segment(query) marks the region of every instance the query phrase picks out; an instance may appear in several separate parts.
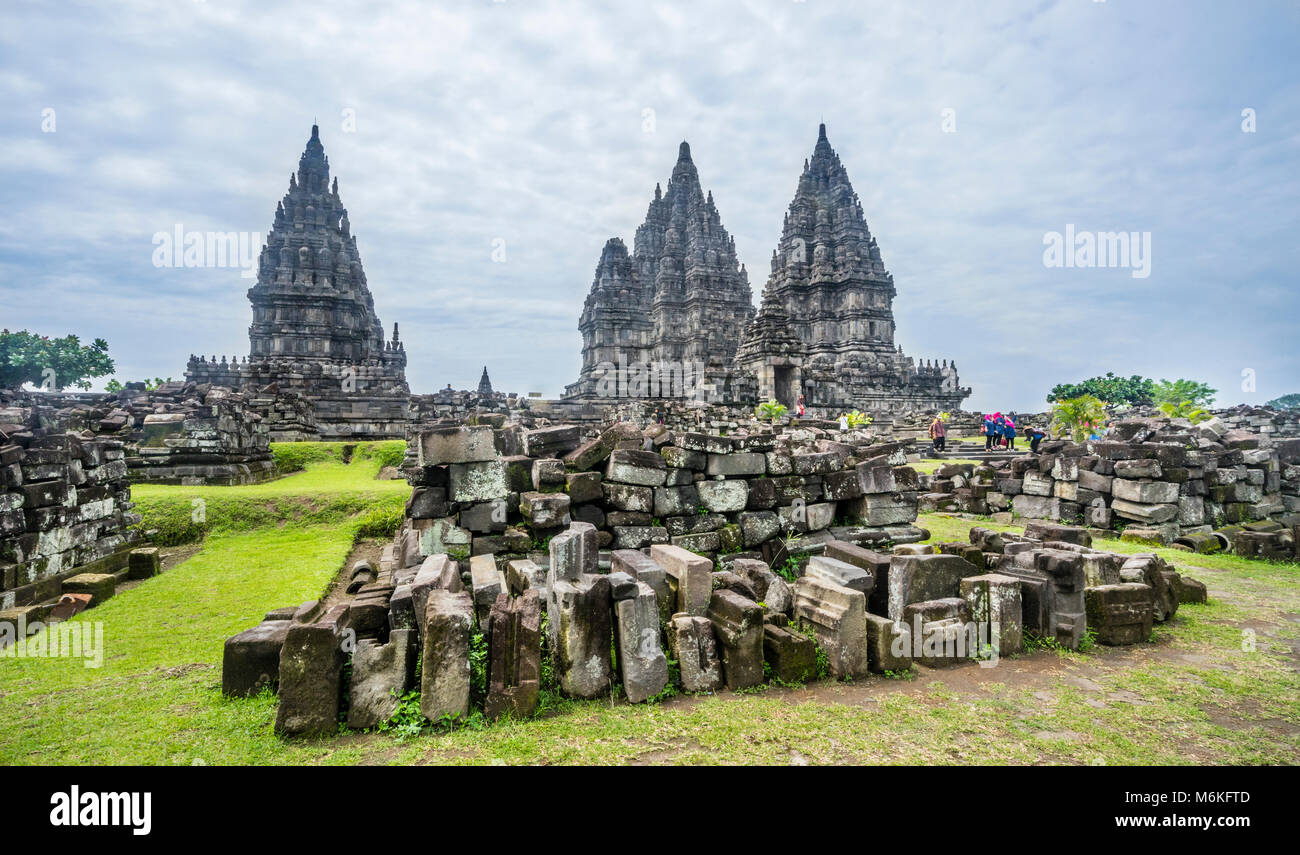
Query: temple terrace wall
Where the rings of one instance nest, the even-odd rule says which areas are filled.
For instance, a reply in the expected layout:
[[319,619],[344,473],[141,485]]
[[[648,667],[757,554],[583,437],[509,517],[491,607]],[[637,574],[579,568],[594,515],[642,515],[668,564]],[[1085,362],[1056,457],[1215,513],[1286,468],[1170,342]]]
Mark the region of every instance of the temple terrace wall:
[[[280,398],[263,398],[203,384],[168,382],[153,390],[127,389],[115,394],[26,394],[10,397],[10,403],[30,413],[30,418],[44,429],[119,440],[129,481],[195,485],[252,483],[274,477],[276,472],[269,445],[268,421],[257,408],[281,405]],[[281,409],[293,410],[298,399],[288,395]]]
[[87,438],[39,426],[34,408],[0,406],[0,612],[92,588],[100,576],[126,564],[126,550],[134,535],[129,528],[140,520],[132,511],[123,443],[114,439]]

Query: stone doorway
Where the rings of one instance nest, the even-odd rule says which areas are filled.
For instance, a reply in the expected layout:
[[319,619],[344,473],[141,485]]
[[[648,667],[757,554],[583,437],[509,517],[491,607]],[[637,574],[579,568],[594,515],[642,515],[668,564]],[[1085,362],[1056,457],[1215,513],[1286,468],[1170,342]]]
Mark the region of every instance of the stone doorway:
[[774,396],[778,402],[793,410],[797,402],[797,398],[794,366],[786,365],[773,366],[774,382]]

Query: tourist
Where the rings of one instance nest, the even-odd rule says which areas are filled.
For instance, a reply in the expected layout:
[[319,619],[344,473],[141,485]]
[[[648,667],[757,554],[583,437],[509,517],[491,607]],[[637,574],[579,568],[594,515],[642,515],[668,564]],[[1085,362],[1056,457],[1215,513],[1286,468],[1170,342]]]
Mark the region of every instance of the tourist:
[[1007,448],[1014,451],[1014,441],[1017,435],[1014,422],[1010,416],[1004,417],[1004,436],[1007,442]]
[[986,442],[985,452],[993,450],[994,443],[998,436],[997,427],[997,421],[1000,417],[1000,413],[985,414],[984,419],[984,430]]
[[943,452],[945,447],[946,435],[946,428],[943,420],[941,416],[936,416],[930,425],[929,430],[929,435],[932,441],[932,447],[935,452]]
[[842,432],[847,432],[849,428],[847,414],[842,414],[839,418],[839,430]]
[[1028,427],[1025,432],[1026,436],[1030,439],[1030,447],[1031,453],[1035,454],[1039,453],[1039,442],[1048,435],[1045,431],[1036,427]]
[[800,419],[805,416],[805,400],[804,395],[800,394],[797,401],[797,415]]

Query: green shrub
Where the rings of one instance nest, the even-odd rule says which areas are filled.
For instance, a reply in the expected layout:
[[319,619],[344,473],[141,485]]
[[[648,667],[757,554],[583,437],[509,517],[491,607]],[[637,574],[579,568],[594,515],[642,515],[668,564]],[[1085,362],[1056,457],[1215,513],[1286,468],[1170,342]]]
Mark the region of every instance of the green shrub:
[[402,524],[404,517],[404,504],[389,503],[382,506],[373,508],[358,519],[357,537],[365,538],[391,538]]

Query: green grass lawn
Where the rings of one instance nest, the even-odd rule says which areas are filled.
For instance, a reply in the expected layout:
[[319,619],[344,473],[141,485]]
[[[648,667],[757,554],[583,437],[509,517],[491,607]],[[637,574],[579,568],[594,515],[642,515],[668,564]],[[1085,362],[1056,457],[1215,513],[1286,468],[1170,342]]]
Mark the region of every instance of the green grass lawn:
[[[100,670],[66,659],[0,659],[0,764],[66,764],[651,763],[1074,763],[1078,764],[1295,763],[1300,760],[1300,566],[1157,550],[1210,587],[1210,605],[1182,607],[1149,645],[1075,653],[1048,649],[1005,659],[993,670],[970,666],[916,672],[905,679],[874,678],[704,697],[676,696],[658,704],[632,706],[620,701],[560,702],[539,719],[488,724],[400,739],[391,733],[352,733],[314,741],[282,740],[273,734],[274,697],[227,700],[219,692],[223,639],[257,622],[267,610],[317,597],[339,570],[367,516],[377,507],[399,507],[408,489],[403,482],[373,482],[375,465],[354,457],[351,463],[315,462],[304,473],[256,487],[138,487],[147,521],[169,513],[167,502],[206,498],[209,522],[199,554],[75,619],[104,624],[106,657]],[[934,541],[965,539],[972,524],[1019,529],[925,514]],[[1117,552],[1149,551],[1149,547],[1106,541]]]
[[[142,484],[132,486],[132,497],[144,519],[140,530],[155,532],[154,541],[166,545],[195,542],[207,534],[246,532],[264,528],[343,524],[359,515],[366,515],[371,522],[362,529],[363,534],[376,534],[386,526],[395,530],[411,488],[404,480],[376,480],[377,473],[387,462],[385,456],[355,454],[346,464],[336,456],[323,456],[320,462],[307,462],[305,470],[266,483],[236,486],[189,486]],[[339,446],[343,443],[305,443],[317,446]]]

